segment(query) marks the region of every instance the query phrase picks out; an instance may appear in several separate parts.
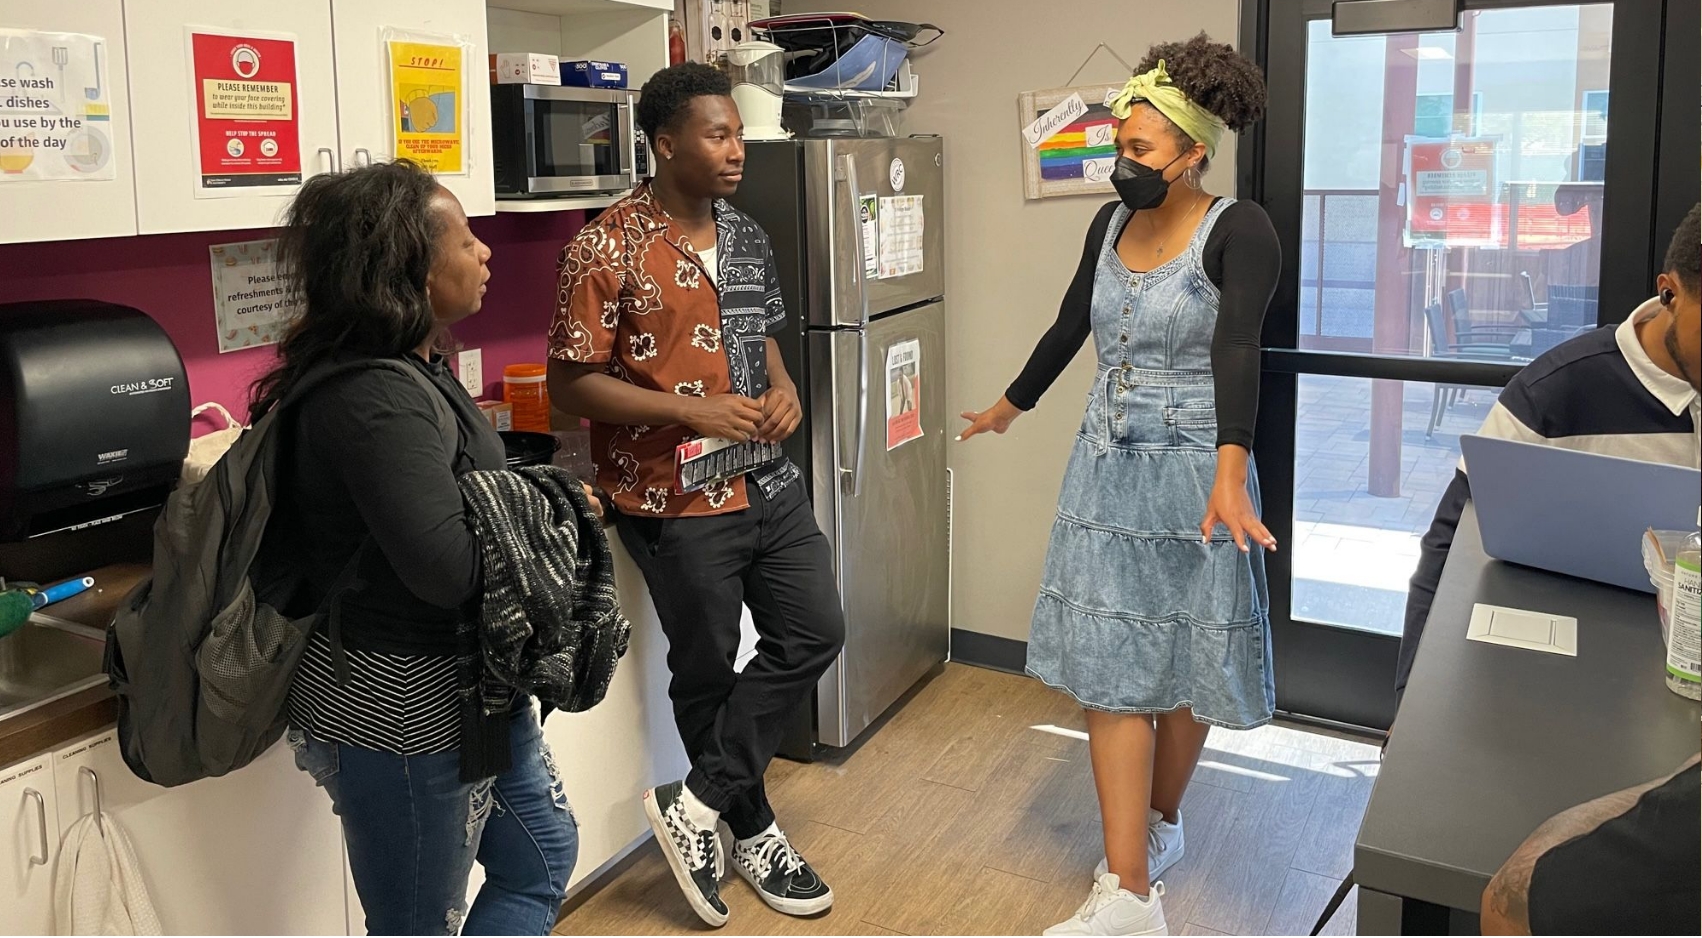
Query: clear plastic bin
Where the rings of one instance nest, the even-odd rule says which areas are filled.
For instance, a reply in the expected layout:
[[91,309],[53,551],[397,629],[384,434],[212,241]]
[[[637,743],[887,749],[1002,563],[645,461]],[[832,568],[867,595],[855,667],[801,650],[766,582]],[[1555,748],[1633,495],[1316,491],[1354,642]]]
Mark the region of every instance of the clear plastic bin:
[[1654,535],[1659,542],[1660,548],[1659,554],[1646,536],[1642,541],[1642,551],[1645,567],[1650,577],[1651,584],[1655,588],[1663,645],[1668,641],[1671,624],[1674,577],[1673,559],[1679,551],[1688,533],[1676,531],[1653,531]]

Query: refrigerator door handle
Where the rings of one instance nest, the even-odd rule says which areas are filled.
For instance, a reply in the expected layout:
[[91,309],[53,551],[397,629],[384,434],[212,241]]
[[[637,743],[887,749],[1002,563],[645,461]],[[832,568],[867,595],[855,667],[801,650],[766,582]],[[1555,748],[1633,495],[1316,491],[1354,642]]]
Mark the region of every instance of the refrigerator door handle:
[[855,498],[861,495],[863,475],[862,454],[868,433],[868,328],[870,319],[866,261],[867,251],[865,228],[861,216],[862,195],[859,184],[855,159],[850,153],[839,156],[846,188],[850,196],[850,218],[854,224],[856,253],[852,266],[856,272],[861,321],[858,340],[858,391],[855,441],[852,448],[852,466],[841,471],[850,476],[850,494]]
[[867,249],[865,228],[861,216],[862,194],[859,183],[855,157],[851,154],[844,154],[839,157],[842,169],[842,177],[846,183],[846,189],[850,196],[850,207],[849,218],[854,222],[856,255],[853,265],[856,275],[861,328],[866,329],[870,321],[870,308],[867,279]]
[[866,327],[858,331],[858,392],[856,430],[853,454],[854,460],[851,472],[851,494],[853,498],[860,497],[862,492],[864,469],[863,455],[868,431],[869,395],[868,365],[869,345],[869,331]]

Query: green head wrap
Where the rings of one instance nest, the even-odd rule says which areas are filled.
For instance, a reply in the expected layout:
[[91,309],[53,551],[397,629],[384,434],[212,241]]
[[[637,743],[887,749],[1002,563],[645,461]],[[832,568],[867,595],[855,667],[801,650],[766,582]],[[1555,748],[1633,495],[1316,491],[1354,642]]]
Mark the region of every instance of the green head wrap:
[[1220,119],[1188,98],[1186,94],[1172,82],[1162,58],[1155,68],[1145,73],[1134,75],[1120,92],[1107,103],[1110,110],[1118,120],[1128,119],[1134,103],[1144,101],[1152,105],[1193,140],[1205,145],[1208,158],[1214,157],[1218,143],[1227,128]]

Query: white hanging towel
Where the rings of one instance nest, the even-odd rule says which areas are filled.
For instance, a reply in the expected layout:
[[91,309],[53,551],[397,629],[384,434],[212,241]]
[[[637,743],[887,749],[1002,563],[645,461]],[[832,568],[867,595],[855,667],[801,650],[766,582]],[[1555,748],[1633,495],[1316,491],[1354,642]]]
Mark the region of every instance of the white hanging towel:
[[130,841],[110,814],[87,814],[72,824],[62,844],[55,876],[55,927],[58,935],[161,935],[161,929]]

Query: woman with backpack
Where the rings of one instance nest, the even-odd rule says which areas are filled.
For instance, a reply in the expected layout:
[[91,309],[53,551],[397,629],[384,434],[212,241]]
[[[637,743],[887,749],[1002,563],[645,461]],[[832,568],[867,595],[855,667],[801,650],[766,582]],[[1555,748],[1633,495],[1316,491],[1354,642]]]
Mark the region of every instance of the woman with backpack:
[[[256,565],[302,574],[288,615],[326,611],[289,688],[289,738],[298,765],[326,790],[343,825],[351,869],[371,934],[548,934],[554,926],[578,852],[577,829],[530,695],[516,693],[506,719],[480,720],[476,696],[462,693],[467,664],[478,656],[457,631],[482,593],[481,551],[456,480],[464,472],[505,468],[503,444],[439,354],[448,327],[480,310],[491,251],[473,234],[458,200],[415,163],[400,161],[309,179],[289,208],[277,251],[284,283],[301,312],[279,343],[277,364],[254,385],[254,419],[278,404],[303,380],[342,367],[310,389],[283,414],[277,505]],[[473,861],[483,865],[486,881],[469,909],[465,898]]]

